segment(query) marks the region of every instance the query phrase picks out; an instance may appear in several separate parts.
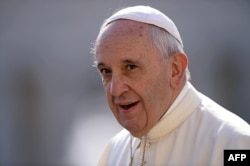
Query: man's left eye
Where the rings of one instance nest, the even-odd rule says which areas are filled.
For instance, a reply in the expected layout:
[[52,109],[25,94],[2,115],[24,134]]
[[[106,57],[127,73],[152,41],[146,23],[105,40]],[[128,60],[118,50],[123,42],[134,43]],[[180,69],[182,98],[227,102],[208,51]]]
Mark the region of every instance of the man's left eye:
[[129,70],[133,70],[134,69],[138,67],[135,65],[127,65],[127,69]]

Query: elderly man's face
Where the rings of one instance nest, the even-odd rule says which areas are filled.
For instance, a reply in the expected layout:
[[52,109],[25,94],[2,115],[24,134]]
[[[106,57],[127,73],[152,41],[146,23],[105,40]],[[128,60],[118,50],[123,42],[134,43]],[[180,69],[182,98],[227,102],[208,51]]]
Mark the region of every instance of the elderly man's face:
[[155,50],[153,50],[149,35],[149,25],[133,21],[125,20],[119,20],[108,25],[104,30],[97,43],[96,52],[96,58],[98,70],[100,71],[108,103],[114,115],[120,124],[125,128],[130,131],[133,136],[139,137],[145,135],[159,120],[169,107],[173,101],[173,90],[170,85],[170,79],[172,72],[172,66],[171,61],[166,59]]

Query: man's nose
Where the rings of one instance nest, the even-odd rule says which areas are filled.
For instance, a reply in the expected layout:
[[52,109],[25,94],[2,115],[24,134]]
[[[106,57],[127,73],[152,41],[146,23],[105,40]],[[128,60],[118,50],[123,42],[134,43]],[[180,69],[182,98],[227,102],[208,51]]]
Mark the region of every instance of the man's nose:
[[125,79],[123,76],[117,75],[113,75],[111,80],[110,87],[110,91],[111,95],[115,96],[119,96],[121,95],[129,89]]

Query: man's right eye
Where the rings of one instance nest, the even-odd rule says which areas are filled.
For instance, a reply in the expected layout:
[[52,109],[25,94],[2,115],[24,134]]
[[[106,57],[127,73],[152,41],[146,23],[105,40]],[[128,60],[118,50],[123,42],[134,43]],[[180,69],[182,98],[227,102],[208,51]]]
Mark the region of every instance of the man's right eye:
[[106,75],[110,73],[111,71],[109,69],[105,68],[101,69],[100,68],[100,72],[102,75]]

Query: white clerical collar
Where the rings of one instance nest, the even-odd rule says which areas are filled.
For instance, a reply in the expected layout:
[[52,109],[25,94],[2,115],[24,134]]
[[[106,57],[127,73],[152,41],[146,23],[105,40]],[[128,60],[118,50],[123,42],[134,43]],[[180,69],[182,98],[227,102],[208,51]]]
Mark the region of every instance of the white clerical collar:
[[188,81],[187,81],[184,86],[180,93],[170,107],[167,111],[162,118],[163,118],[169,114],[169,113],[173,111],[176,106],[180,103],[190,88],[191,87],[191,83]]

